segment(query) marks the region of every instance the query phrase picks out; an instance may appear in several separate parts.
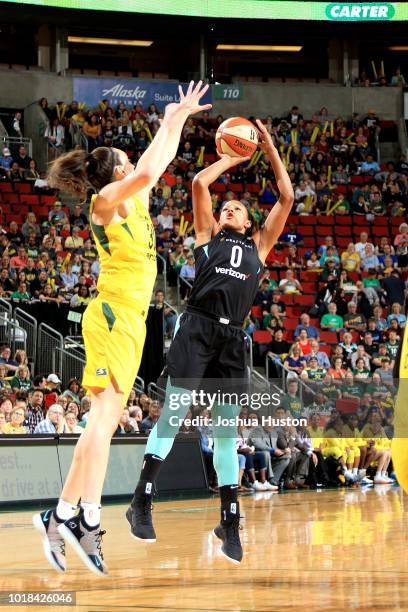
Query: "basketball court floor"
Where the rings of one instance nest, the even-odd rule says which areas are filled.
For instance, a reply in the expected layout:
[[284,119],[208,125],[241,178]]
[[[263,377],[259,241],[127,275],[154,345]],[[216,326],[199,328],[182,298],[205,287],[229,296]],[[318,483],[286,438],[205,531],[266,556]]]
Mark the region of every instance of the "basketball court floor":
[[[104,552],[110,574],[103,579],[88,572],[67,546],[69,569],[65,575],[58,574],[49,568],[42,554],[39,534],[31,526],[32,511],[0,512],[0,591],[76,591],[76,606],[55,606],[48,609],[106,612],[114,611],[213,612],[266,612],[304,609],[329,611],[352,610],[408,610],[408,500],[397,486],[385,486],[366,490],[331,490],[318,492],[262,493],[241,497],[242,535],[245,556],[241,566],[232,565],[219,554],[220,544],[211,533],[219,518],[217,497],[155,502],[154,516],[158,540],[155,544],[143,544],[130,537],[124,514],[127,504],[105,505],[103,510]],[[18,610],[45,610],[42,606],[17,606]]]

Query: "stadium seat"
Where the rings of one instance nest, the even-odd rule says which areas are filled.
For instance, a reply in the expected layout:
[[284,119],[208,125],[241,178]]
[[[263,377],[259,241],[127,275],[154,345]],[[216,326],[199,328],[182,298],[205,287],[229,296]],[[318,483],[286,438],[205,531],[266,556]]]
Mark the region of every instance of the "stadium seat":
[[21,202],[28,204],[38,206],[40,203],[40,195],[30,194],[24,192],[20,194]]
[[336,230],[336,234],[339,225],[342,226],[346,226],[350,227],[352,223],[352,216],[350,215],[336,215],[335,218]]
[[253,184],[246,184],[245,189],[250,193],[259,193],[260,189],[260,185],[256,183],[251,183]]
[[315,295],[296,295],[296,303],[300,305],[308,306],[312,307],[315,303]]
[[300,231],[301,234],[306,237],[307,236],[314,236],[314,226],[303,226]]
[[304,282],[303,284],[302,282],[302,287],[305,294],[315,294],[316,292],[316,286],[315,282]]
[[336,344],[338,343],[337,334],[336,332],[323,330],[320,333],[320,338],[321,342],[324,342],[328,344]]
[[13,187],[13,183],[9,182],[0,182],[0,191],[5,192],[12,192],[14,191]]
[[271,342],[272,338],[272,337],[271,333],[267,330],[255,330],[253,334],[253,341],[259,343],[269,344]]
[[324,215],[319,215],[317,218],[320,225],[326,226],[330,226],[334,225],[334,216]]
[[20,195],[17,193],[3,193],[3,201],[10,203],[17,204],[19,204],[20,200]]
[[[301,215],[297,220],[297,224],[298,226],[309,225],[316,225],[317,221],[317,219],[316,215]],[[301,232],[301,229],[298,230]]]
[[304,246],[307,247],[309,248],[307,249],[314,249],[316,245],[316,243],[315,238],[311,236],[308,236],[304,238]]
[[336,400],[336,410],[343,414],[356,413],[360,405],[360,401],[359,398],[344,398]]
[[258,318],[262,318],[262,311],[261,306],[257,305],[256,306],[252,306],[251,311],[251,315],[254,317]]
[[286,317],[285,320],[285,329],[290,330],[295,330],[298,324],[298,318],[296,317],[297,318]]
[[[337,225],[335,230],[336,236],[336,243],[337,241],[337,236],[349,236],[350,238],[351,229],[349,225],[348,226],[344,225]],[[348,240],[347,244],[349,242]]]
[[32,187],[31,183],[19,182],[15,182],[15,191],[22,193],[31,193],[32,191]]

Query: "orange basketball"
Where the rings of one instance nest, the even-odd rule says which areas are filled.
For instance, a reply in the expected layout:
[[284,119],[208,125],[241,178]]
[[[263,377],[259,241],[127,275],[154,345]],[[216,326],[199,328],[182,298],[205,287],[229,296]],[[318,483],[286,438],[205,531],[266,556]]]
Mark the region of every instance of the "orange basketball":
[[258,134],[256,129],[250,121],[241,117],[234,117],[228,119],[221,123],[217,131],[215,139],[217,152],[220,154],[227,154],[233,157],[245,157],[252,156],[256,150],[258,145]]

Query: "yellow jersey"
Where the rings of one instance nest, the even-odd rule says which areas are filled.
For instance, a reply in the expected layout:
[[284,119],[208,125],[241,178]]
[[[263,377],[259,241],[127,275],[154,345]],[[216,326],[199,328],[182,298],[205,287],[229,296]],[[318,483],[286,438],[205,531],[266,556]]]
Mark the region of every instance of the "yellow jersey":
[[102,225],[95,224],[92,220],[93,203],[97,196],[93,195],[91,200],[90,215],[90,225],[100,260],[100,273],[97,285],[98,292],[104,299],[130,303],[136,308],[143,317],[147,316],[149,306],[157,272],[155,234],[153,225],[147,209],[138,196],[133,196],[125,202],[130,212],[126,219],[117,223]]

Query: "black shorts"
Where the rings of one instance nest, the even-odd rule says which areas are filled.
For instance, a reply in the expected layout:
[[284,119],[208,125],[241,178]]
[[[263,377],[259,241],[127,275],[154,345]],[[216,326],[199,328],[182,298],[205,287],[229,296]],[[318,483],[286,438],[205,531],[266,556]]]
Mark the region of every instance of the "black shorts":
[[167,357],[167,372],[173,385],[195,390],[202,380],[203,388],[207,389],[214,383],[210,381],[221,381],[224,389],[239,384],[245,389],[248,375],[246,354],[245,335],[241,329],[215,321],[199,314],[184,312],[179,319],[179,326],[171,345]]

